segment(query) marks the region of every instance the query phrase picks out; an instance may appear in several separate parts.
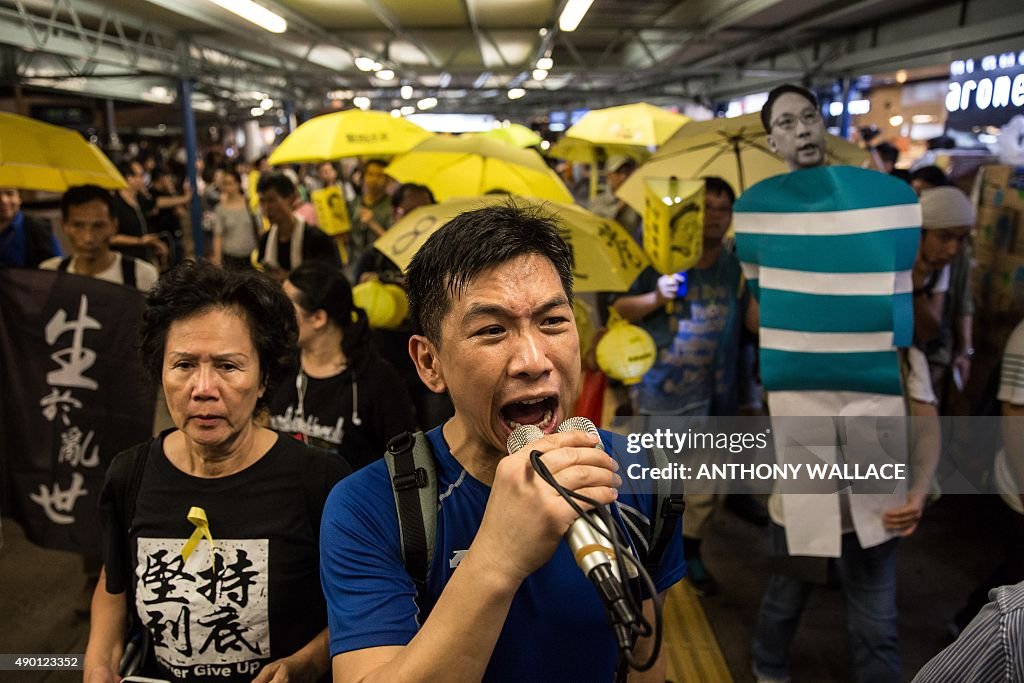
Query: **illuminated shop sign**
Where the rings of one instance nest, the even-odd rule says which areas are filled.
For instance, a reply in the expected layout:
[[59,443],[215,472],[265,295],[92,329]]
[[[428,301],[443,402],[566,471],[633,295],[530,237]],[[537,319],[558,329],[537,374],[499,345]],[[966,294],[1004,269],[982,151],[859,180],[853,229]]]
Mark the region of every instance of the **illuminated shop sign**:
[[950,82],[945,100],[949,127],[964,130],[977,126],[998,126],[1006,123],[1015,115],[1024,113],[1024,51],[985,56],[979,60],[970,59],[954,61],[950,67]]

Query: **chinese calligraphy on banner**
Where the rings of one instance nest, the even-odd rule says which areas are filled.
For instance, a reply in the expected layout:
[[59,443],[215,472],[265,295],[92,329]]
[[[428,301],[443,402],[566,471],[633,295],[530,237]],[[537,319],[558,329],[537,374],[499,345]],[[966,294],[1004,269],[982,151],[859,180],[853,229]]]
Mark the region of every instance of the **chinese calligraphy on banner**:
[[0,510],[22,522],[30,539],[49,548],[80,551],[98,548],[100,539],[97,505],[107,466],[115,454],[151,436],[155,390],[145,383],[135,349],[136,331],[144,303],[142,295],[133,289],[85,277],[51,271],[0,269],[0,377],[5,397],[0,413],[0,446],[4,454],[0,468]]

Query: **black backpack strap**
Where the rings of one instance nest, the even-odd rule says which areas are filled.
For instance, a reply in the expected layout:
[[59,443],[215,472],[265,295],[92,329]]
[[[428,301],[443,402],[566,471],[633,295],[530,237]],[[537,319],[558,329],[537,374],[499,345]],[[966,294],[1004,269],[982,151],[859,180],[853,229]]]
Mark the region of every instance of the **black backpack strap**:
[[64,257],[58,264],[56,269],[61,272],[68,272],[71,260],[71,257]]
[[[653,577],[658,569],[666,549],[676,533],[681,533],[676,522],[681,518],[685,507],[681,478],[657,479],[657,497],[653,516],[651,520],[651,535],[648,545],[649,549],[644,564],[648,573]],[[665,453],[660,447],[649,450],[653,468],[665,468],[669,463]]]
[[123,283],[124,285],[133,289],[137,287],[136,282],[136,263],[134,258],[125,254],[121,254],[121,270]]
[[421,432],[413,433],[405,432],[389,440],[385,457],[393,490],[398,518],[404,566],[417,587],[418,600],[423,594],[436,540],[437,516],[437,486],[436,467],[428,438]]

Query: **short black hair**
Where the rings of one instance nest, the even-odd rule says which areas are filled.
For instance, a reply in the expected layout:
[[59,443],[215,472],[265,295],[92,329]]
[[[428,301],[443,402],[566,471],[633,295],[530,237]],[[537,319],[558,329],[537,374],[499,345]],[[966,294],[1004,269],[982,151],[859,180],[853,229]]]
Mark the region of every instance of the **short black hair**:
[[294,197],[297,191],[294,182],[285,174],[281,172],[270,172],[260,176],[257,185],[257,193],[262,194],[269,191],[275,191],[280,197],[285,198]]
[[729,200],[731,205],[735,203],[736,196],[734,190],[730,184],[722,178],[715,176],[708,176],[704,178],[705,184],[705,194],[716,194],[725,195]]
[[81,205],[98,200],[104,203],[107,207],[110,217],[114,219],[114,206],[113,199],[109,191],[96,185],[88,184],[67,188],[61,199],[61,211],[63,219],[67,220],[70,207]]
[[465,212],[455,217],[432,235],[414,256],[407,271],[407,293],[414,332],[425,336],[440,347],[442,321],[451,309],[453,299],[460,296],[473,278],[486,269],[525,255],[537,254],[548,259],[557,272],[567,299],[572,303],[575,260],[565,238],[566,234],[555,217],[541,208],[518,205],[511,198],[508,202]]
[[304,262],[289,273],[287,279],[298,292],[298,306],[311,313],[323,309],[330,320],[342,330],[342,349],[349,364],[355,368],[360,367],[373,352],[367,314],[355,305],[351,285],[340,268],[326,261],[310,260]]
[[881,160],[887,162],[895,164],[899,156],[899,152],[898,148],[888,142],[882,142],[875,146],[875,150],[879,156]]
[[159,386],[162,382],[162,368],[168,332],[172,323],[218,309],[240,311],[247,324],[252,342],[258,354],[261,380],[266,390],[255,406],[257,411],[272,397],[278,383],[295,368],[298,333],[295,312],[292,304],[279,284],[258,271],[222,269],[207,263],[185,261],[160,277],[147,297],[147,305],[142,317],[139,336],[143,365],[152,380]]
[[398,207],[406,197],[406,195],[413,193],[421,193],[428,196],[431,204],[437,203],[433,193],[427,186],[421,184],[411,183],[402,183],[395,191],[392,196],[392,206]]
[[789,83],[778,86],[769,92],[768,97],[760,112],[760,118],[766,133],[771,133],[771,112],[775,102],[778,98],[785,94],[790,93],[796,94],[804,98],[813,105],[816,110],[819,109],[819,104],[815,95],[810,90],[798,85]]
[[938,187],[947,186],[952,184],[948,176],[940,167],[933,165],[929,165],[916,169],[910,173],[910,181],[919,180],[925,182],[934,187]]

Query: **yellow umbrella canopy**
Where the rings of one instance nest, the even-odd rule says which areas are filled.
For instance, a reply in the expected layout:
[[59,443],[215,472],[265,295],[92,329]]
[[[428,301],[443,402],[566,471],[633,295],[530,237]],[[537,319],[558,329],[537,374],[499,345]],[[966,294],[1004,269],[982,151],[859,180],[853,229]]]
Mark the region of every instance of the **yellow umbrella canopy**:
[[578,122],[566,131],[567,136],[585,140],[600,145],[638,145],[647,147],[660,145],[670,138],[678,129],[690,120],[688,117],[668,111],[647,103],[636,103],[589,111]]
[[[616,195],[638,211],[643,211],[645,198],[644,178],[698,178],[708,176],[718,176],[730,183],[738,194],[761,180],[788,171],[785,163],[770,149],[758,114],[754,113],[732,118],[721,118],[687,124],[621,186]],[[862,165],[869,158],[867,152],[839,137],[826,134],[826,156],[828,163],[835,165]]]
[[572,197],[562,181],[547,165],[543,158],[534,150],[517,148],[479,136],[449,137],[438,136],[424,141],[411,150],[396,157],[386,169],[386,173],[400,182],[412,182],[428,186],[438,200],[500,192],[557,201],[572,202]]
[[0,186],[56,192],[63,192],[74,185],[93,184],[109,189],[120,189],[128,186],[126,181],[113,164],[98,148],[87,141],[77,132],[10,113],[0,113]]
[[542,140],[541,136],[531,129],[521,124],[513,123],[508,126],[497,128],[477,134],[483,137],[508,144],[514,147],[521,148],[533,147],[540,144]]
[[273,165],[293,163],[313,163],[357,156],[389,156],[409,150],[432,134],[421,127],[403,118],[396,118],[385,112],[354,109],[317,116],[298,126],[278,147],[269,157],[269,162]]
[[599,145],[589,141],[567,136],[563,136],[553,144],[547,152],[547,156],[579,163],[598,164],[598,150],[603,148],[606,157],[617,154],[622,154],[630,157],[641,163],[650,157],[650,153],[645,146],[611,144]]
[[[573,204],[552,202],[514,196],[511,200],[518,205],[537,207],[558,219],[567,231],[567,237],[573,249],[576,262],[575,291],[627,291],[640,272],[649,264],[649,259],[624,228],[614,221],[600,217]],[[456,216],[464,212],[510,201],[510,197],[494,196],[460,198],[418,208],[400,220],[375,242],[374,246],[405,271],[413,256],[432,234]]]

